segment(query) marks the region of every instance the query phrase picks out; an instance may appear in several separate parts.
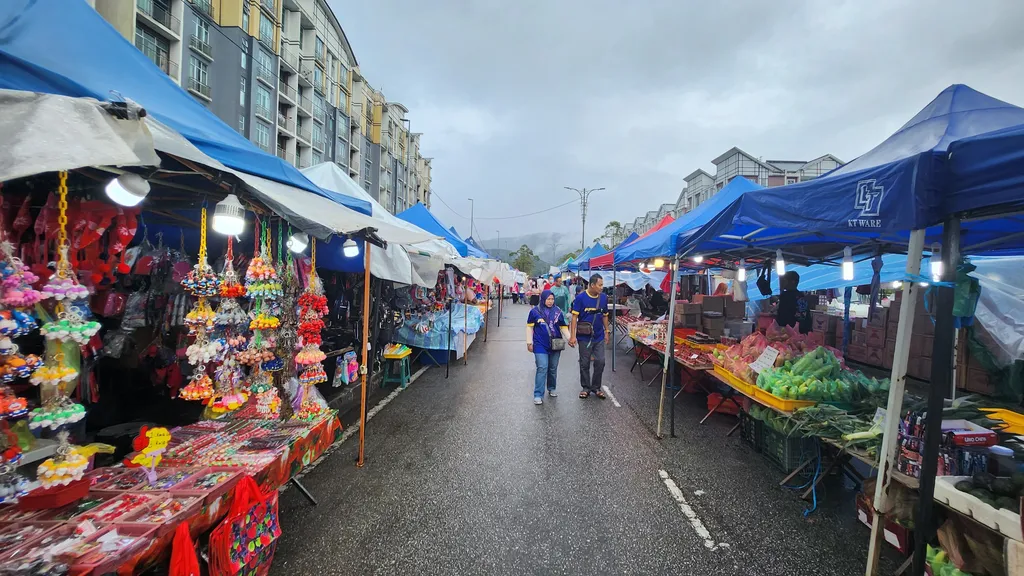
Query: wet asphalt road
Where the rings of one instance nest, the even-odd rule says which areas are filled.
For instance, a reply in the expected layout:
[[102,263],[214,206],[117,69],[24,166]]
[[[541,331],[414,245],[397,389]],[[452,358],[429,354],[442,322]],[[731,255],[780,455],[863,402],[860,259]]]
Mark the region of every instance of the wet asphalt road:
[[[365,468],[355,468],[356,438],[346,441],[302,479],[320,503],[312,508],[294,488],[281,495],[281,536],[271,573],[285,575],[450,575],[592,575],[597,574],[862,575],[869,531],[854,519],[853,492],[831,477],[826,483],[818,509],[805,519],[806,502],[777,484],[783,476],[735,436],[725,437],[736,418],[717,414],[700,426],[705,397],[682,394],[676,404],[676,438],[655,439],[659,385],[650,386],[628,371],[633,357],[619,356],[615,374],[608,365],[605,381],[622,407],[594,398],[580,401],[576,350],[563,351],[559,369],[559,396],[535,407],[532,402],[533,359],[524,346],[525,306],[506,305],[500,329],[493,310],[488,343],[479,338],[470,349],[468,365],[454,364],[446,381],[443,368],[430,368],[380,412],[367,426]],[[662,470],[674,482],[692,517],[687,515],[662,478]],[[891,573],[900,560],[887,551],[882,573]]]

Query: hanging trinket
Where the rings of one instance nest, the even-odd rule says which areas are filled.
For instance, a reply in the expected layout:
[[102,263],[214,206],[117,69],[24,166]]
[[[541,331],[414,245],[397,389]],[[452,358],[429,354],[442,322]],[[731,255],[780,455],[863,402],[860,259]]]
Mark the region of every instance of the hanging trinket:
[[86,412],[83,406],[72,401],[65,395],[56,395],[48,400],[42,407],[32,410],[30,414],[29,429],[36,429],[40,428],[56,430],[68,424],[72,424],[81,420],[85,417]]
[[55,456],[44,461],[37,467],[37,476],[43,488],[67,485],[82,478],[89,464],[88,459],[69,443],[68,439],[69,435],[65,429],[57,433],[58,443]]
[[210,398],[214,395],[213,381],[205,371],[205,365],[200,365],[188,384],[179,391],[179,397],[185,400],[194,401],[205,400]]

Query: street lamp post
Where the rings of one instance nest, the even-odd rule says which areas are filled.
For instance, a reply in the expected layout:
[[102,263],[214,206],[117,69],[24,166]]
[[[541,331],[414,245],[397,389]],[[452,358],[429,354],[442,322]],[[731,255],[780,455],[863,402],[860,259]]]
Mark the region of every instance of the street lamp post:
[[470,198],[468,199],[471,204],[471,223],[470,236],[471,238],[474,234],[474,199]]
[[597,191],[605,190],[605,188],[585,189],[587,188],[579,189],[568,187],[564,187],[565,189],[577,192],[579,194],[581,202],[582,229],[581,238],[581,251],[586,249],[585,232],[585,226],[589,195]]
[[497,249],[500,254],[501,247],[500,230],[496,230],[497,236]]

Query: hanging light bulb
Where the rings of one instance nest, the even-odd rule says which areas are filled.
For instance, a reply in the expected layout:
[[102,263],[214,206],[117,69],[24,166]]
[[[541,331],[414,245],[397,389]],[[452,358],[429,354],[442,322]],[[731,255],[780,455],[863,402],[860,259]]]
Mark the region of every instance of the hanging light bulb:
[[656,268],[660,268],[664,266],[664,260],[661,258],[656,258],[654,261],[654,267]]
[[308,245],[309,241],[309,237],[307,234],[300,232],[296,232],[290,236],[286,243],[289,250],[295,253],[302,253]]
[[343,247],[343,255],[348,258],[355,257],[359,255],[359,248],[357,243],[353,239],[349,238],[344,242]]
[[696,255],[693,257],[693,261],[698,264],[703,262],[704,257],[701,255]]
[[931,274],[934,282],[940,281],[943,273],[943,265],[941,253],[941,247],[939,243],[933,243],[931,252],[930,263]]
[[139,175],[132,173],[124,173],[113,179],[109,182],[105,188],[106,193],[111,200],[122,206],[129,207],[133,207],[139,204],[148,194],[151,188],[149,182]]
[[927,282],[920,282],[919,285],[921,287],[928,287],[929,285],[929,283]]
[[854,280],[854,265],[852,257],[852,249],[849,247],[844,247],[844,255],[842,265],[842,278],[846,281]]
[[741,259],[739,263],[739,267],[737,271],[737,280],[741,282],[745,282],[746,278],[745,259]]
[[241,234],[244,229],[245,219],[244,220],[245,209],[234,194],[229,194],[224,199],[216,204],[212,221],[212,229],[217,232],[222,234],[234,236]]
[[903,286],[903,282],[898,280],[892,282],[892,288],[895,289],[901,289]]
[[776,262],[775,260],[776,267],[776,272],[779,277],[783,276],[786,272],[785,267],[785,263],[781,249],[776,249]]

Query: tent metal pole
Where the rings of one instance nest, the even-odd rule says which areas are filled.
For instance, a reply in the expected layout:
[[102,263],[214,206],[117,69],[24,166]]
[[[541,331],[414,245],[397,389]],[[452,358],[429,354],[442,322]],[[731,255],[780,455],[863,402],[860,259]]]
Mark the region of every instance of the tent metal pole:
[[[906,375],[914,317],[921,288],[914,282],[906,281],[903,285],[903,292],[899,315],[894,358],[890,381],[885,426],[880,453],[879,480],[876,484],[873,502],[874,510],[866,575],[873,576],[877,574],[880,552],[883,545],[883,529],[887,515],[891,509],[889,490],[892,480],[889,472],[894,469],[896,454],[899,424],[906,382]],[[907,277],[916,277],[920,272],[925,230],[912,230],[909,240],[909,252],[905,269]]]
[[448,304],[449,310],[447,342],[446,353],[447,357],[446,366],[446,373],[445,378],[448,379],[450,373],[451,357],[451,344],[452,322],[452,309],[454,306],[454,300],[450,299]]
[[[662,383],[659,404],[658,418],[656,434],[658,438],[662,437],[661,431],[666,385],[668,375],[669,363],[673,359],[674,338],[673,329],[675,305],[676,301],[674,296],[676,291],[676,286],[678,275],[673,273],[670,284],[670,302],[668,318],[668,329],[666,337],[666,352],[663,364],[662,379]],[[674,259],[673,270],[678,267],[679,259],[678,254]]]
[[[463,355],[464,365],[468,365],[468,304],[463,301],[464,311],[464,346]],[[466,280],[466,289],[469,289],[468,282]],[[465,289],[464,292],[465,295]]]
[[503,290],[504,286],[499,283],[498,305],[497,316],[497,326],[500,327],[500,322],[502,313],[503,299]]
[[490,293],[490,284],[488,284],[485,289],[485,307],[486,313],[484,316],[484,342],[487,342],[487,338],[489,319],[489,313],[491,308],[489,299]]
[[371,252],[369,243],[364,241],[363,245],[364,253],[364,280],[363,303],[363,323],[362,346],[361,387],[359,445],[357,467],[362,468],[364,464],[364,452],[366,417],[367,377],[367,373],[369,362],[369,334],[370,312],[370,291],[371,281],[370,277],[371,263]]
[[[915,519],[915,543],[911,576],[922,576],[925,570],[927,545],[935,534],[934,494],[944,401],[952,386],[953,374],[953,351],[955,330],[952,312],[954,303],[954,291],[952,287],[936,286],[935,331],[932,355],[932,370],[927,412],[924,448],[920,481],[918,510]],[[953,217],[946,220],[943,226],[943,279],[946,283],[955,281],[960,253],[960,219]]]
[[[668,367],[668,380],[671,385],[676,383],[675,375],[677,372],[677,365],[674,354],[674,312],[668,320],[669,332],[671,336],[667,347]],[[675,438],[675,404],[676,394],[670,395],[670,437]],[[673,285],[680,277],[678,268],[679,260],[678,255],[674,263],[670,263],[670,272],[673,276]],[[671,301],[670,308],[674,307],[676,299],[676,289],[674,285],[670,295]]]
[[616,316],[616,305],[617,301],[616,292],[616,275],[617,269],[613,267],[612,298],[612,325],[611,344],[612,342],[611,351],[611,368],[612,372],[615,372],[615,354]]

